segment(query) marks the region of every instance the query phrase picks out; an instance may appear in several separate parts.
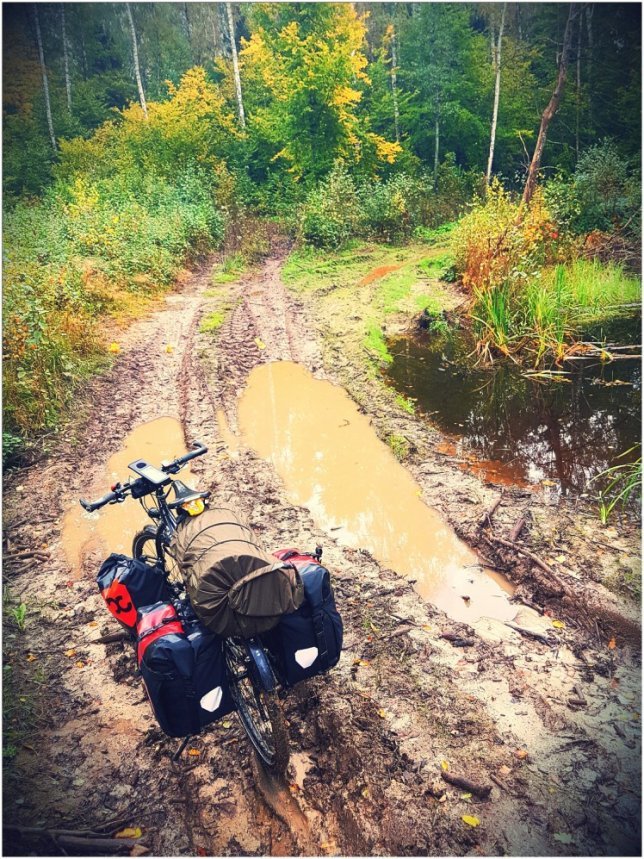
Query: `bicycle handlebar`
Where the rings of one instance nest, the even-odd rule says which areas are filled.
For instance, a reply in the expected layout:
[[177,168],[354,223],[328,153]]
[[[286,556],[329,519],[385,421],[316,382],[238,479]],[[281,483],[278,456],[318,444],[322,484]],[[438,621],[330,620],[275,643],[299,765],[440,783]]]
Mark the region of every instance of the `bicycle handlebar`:
[[[116,503],[124,500],[129,492],[131,492],[132,484],[127,484],[123,486],[117,484],[114,489],[102,497],[92,502],[80,499],[81,506],[88,512],[92,512],[110,503]],[[175,474],[188,462],[193,459],[206,453],[209,449],[203,443],[196,441],[192,444],[193,450],[186,454],[177,458],[167,465],[162,465],[161,470],[168,474]],[[144,492],[141,494],[148,494]]]
[[120,499],[124,500],[125,494],[124,492],[125,486],[123,492],[118,492],[112,491],[108,493],[101,498],[93,502],[89,502],[83,499],[80,499],[81,506],[88,512],[92,512],[100,508],[109,503],[114,503]]
[[185,464],[191,460],[206,453],[209,449],[204,444],[198,441],[192,443],[193,450],[190,452],[176,459],[172,462],[166,465],[161,465],[161,470],[169,474],[176,473]]

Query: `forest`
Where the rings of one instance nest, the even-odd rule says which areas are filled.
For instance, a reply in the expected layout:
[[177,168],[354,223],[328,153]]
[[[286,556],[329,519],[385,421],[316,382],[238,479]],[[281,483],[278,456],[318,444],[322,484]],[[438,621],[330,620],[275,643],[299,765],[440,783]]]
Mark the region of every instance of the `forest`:
[[[14,855],[639,855],[641,846],[641,13],[640,3],[366,2],[3,3],[3,743],[5,852]],[[268,736],[253,740],[239,704],[180,743],[149,707],[129,635],[107,612],[97,574],[109,554],[175,575],[172,528],[188,521],[187,491],[193,517],[229,505],[250,523],[264,551],[326,568],[341,623],[335,666],[272,689]],[[147,461],[173,480],[185,451],[193,452],[164,516],[133,490]],[[254,675],[227,666],[231,691]]]
[[[56,424],[61,404],[104,352],[95,324],[102,313],[137,313],[142,302],[173,280],[179,268],[210,249],[246,244],[245,256],[262,255],[259,221],[276,224],[303,244],[336,249],[356,237],[398,244],[471,213],[457,242],[456,264],[470,290],[480,289],[489,340],[503,348],[503,334],[489,317],[489,302],[511,288],[510,270],[572,259],[582,238],[604,261],[622,263],[636,254],[640,225],[640,20],[636,4],[241,4],[8,4],[4,6],[3,176],[5,213],[4,264],[5,449],[19,449],[21,438]],[[563,69],[566,77],[538,167],[541,189],[525,227],[512,227],[511,250],[485,263],[469,243],[494,242],[514,216],[513,196],[522,193],[544,113]]]

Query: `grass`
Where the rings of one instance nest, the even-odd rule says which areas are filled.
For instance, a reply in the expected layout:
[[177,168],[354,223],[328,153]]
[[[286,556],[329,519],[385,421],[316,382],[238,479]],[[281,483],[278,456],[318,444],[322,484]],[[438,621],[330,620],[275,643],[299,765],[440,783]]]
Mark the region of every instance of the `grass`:
[[[440,281],[442,274],[452,263],[451,255],[438,245],[429,250],[426,243],[414,242],[402,248],[355,241],[335,252],[323,251],[306,246],[292,252],[282,270],[282,278],[291,291],[329,293],[324,299],[332,304],[334,310],[343,304],[363,328],[363,346],[375,364],[392,362],[383,332],[383,323],[400,314],[411,316],[425,310],[435,320],[437,326],[445,325],[443,315],[445,310],[455,305],[454,293]],[[366,283],[360,283],[381,268],[386,270]],[[413,414],[413,404],[400,405]],[[395,266],[396,270],[387,272],[386,268]]]
[[399,461],[403,461],[410,453],[410,445],[408,440],[402,435],[392,433],[387,436],[387,443],[394,455]]
[[505,284],[493,289],[475,290],[471,313],[479,343],[480,351],[489,355],[494,351],[507,355],[520,353],[529,354],[535,366],[546,357],[553,357],[559,363],[583,326],[594,321],[628,315],[641,300],[641,285],[640,280],[626,274],[621,267],[596,261],[578,260],[566,266],[560,265],[543,270],[540,277],[536,277],[521,287]]
[[[591,481],[600,480],[604,481],[604,485],[599,493],[599,513],[602,524],[606,525],[615,508],[619,505],[623,508],[627,506],[631,498],[636,497],[641,499],[642,469],[641,455],[632,462],[619,463],[594,476]],[[638,444],[620,455],[618,459],[625,457],[635,451]]]
[[247,261],[243,254],[238,252],[228,255],[221,264],[214,268],[212,276],[212,281],[213,285],[226,284],[238,281],[247,269]]

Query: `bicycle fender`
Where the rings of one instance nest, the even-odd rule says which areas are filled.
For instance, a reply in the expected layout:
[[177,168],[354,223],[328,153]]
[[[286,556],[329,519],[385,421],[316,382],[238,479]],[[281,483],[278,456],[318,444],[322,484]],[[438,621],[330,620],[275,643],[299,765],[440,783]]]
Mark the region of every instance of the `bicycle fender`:
[[276,688],[277,682],[273,671],[268,660],[266,653],[262,645],[254,639],[246,640],[247,647],[256,668],[258,677],[262,685],[263,690],[267,692],[272,692]]

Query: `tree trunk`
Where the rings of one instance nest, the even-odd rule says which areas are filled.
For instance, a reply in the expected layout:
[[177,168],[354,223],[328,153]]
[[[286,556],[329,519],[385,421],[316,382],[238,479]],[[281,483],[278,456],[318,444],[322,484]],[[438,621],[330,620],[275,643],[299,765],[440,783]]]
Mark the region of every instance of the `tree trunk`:
[[438,180],[439,152],[440,133],[439,114],[437,109],[435,120],[435,142],[434,161],[433,182],[434,190],[437,190]]
[[399,114],[399,109],[397,87],[397,56],[396,37],[394,28],[392,23],[391,28],[391,83],[393,103],[395,134],[396,143],[400,143]]
[[136,32],[130,4],[129,2],[125,4],[128,16],[132,41],[134,67],[140,102],[146,120],[148,116],[147,106],[142,81],[140,69]]
[[62,2],[60,6],[61,14],[62,42],[63,49],[64,67],[67,102],[68,110],[71,115],[72,109],[71,80],[69,70],[69,61],[67,40],[65,20],[65,6]]
[[235,37],[234,25],[232,7],[232,3],[228,2],[226,4],[233,65],[234,77],[238,108],[238,114],[241,127],[245,129],[245,117],[242,96],[242,92],[236,44]]
[[580,123],[581,101],[581,61],[583,10],[580,15],[578,30],[576,65],[576,117],[575,140],[576,161],[579,161],[580,147]]
[[188,8],[188,3],[184,1],[182,9],[182,15],[184,23],[184,27],[188,44],[189,51],[191,62],[194,62],[195,57],[194,56],[192,32],[192,28]]
[[48,80],[44,57],[43,45],[38,12],[38,4],[34,3],[33,9],[38,51],[43,83],[46,113],[48,128],[51,142],[54,152],[57,152],[57,147],[53,124],[50,99]]
[[587,77],[588,85],[588,117],[589,125],[592,129],[593,114],[592,109],[593,81],[593,75],[594,71],[593,60],[593,34],[592,19],[594,10],[592,4],[588,4],[585,9],[585,14],[587,31],[588,49]]
[[491,129],[489,155],[486,176],[486,186],[490,185],[493,164],[500,92],[501,59],[502,39],[505,21],[507,3],[504,3],[502,13],[497,43],[494,52],[495,86],[493,112]]
[[559,61],[559,67],[557,81],[553,94],[543,113],[535,149],[529,169],[523,196],[523,204],[528,205],[534,193],[549,125],[559,106],[562,96],[566,80],[572,35],[572,23],[577,14],[577,4],[571,2],[564,34],[563,46]]

